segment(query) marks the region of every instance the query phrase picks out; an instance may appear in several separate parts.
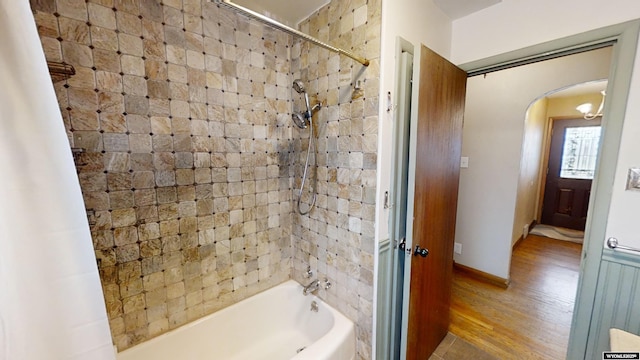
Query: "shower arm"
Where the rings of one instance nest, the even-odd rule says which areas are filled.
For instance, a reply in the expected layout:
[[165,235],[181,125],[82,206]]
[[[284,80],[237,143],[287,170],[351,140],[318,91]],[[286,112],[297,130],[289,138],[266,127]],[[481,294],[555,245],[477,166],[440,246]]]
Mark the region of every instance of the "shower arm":
[[230,0],[213,0],[213,2],[225,6],[245,15],[260,21],[278,29],[286,32],[294,36],[301,38],[314,44],[329,50],[346,56],[360,63],[365,66],[369,66],[369,60],[358,56],[348,51],[335,47],[305,33],[283,24],[259,13],[240,5],[234,3]]

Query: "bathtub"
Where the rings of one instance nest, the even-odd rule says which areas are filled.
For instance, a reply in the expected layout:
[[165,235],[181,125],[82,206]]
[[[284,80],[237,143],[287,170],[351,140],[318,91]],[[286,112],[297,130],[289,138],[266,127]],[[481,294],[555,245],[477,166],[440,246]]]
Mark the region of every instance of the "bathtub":
[[[186,324],[167,333],[118,353],[117,360],[173,360],[177,359],[194,360],[324,360],[353,360],[355,356],[355,331],[353,322],[315,296],[302,294],[302,286],[292,279],[279,285],[191,323]],[[317,304],[318,312],[311,311],[313,301]]]

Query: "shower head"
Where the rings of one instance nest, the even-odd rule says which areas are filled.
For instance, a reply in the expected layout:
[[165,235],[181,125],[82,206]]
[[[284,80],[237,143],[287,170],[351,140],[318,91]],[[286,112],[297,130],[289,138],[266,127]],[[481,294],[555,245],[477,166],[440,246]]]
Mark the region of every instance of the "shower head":
[[306,112],[303,114],[304,118],[309,118],[313,115],[312,114],[309,102],[309,98],[305,88],[304,84],[301,79],[298,79],[294,80],[293,85],[294,90],[298,92],[299,94],[303,94],[304,99],[306,108]]
[[299,94],[305,93],[305,88],[304,83],[299,79],[295,79],[293,83],[293,87]]
[[307,121],[302,113],[293,113],[292,115],[292,119],[296,126],[297,126],[302,129],[306,129],[308,125],[308,119]]

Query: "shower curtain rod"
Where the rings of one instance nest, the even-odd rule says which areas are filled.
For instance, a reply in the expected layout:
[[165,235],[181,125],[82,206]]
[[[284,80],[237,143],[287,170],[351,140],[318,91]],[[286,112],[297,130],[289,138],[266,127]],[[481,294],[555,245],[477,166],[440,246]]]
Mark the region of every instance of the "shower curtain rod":
[[362,58],[348,51],[332,46],[298,30],[283,24],[259,13],[234,3],[230,0],[212,0],[216,3],[227,7],[235,11],[260,21],[292,35],[301,38],[326,49],[349,57],[365,66],[369,66],[369,60],[365,58]]

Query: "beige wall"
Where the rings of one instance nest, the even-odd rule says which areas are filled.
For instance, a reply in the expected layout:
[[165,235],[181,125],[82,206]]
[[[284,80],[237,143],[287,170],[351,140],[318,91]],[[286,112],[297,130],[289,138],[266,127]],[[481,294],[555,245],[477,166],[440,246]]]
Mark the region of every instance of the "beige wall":
[[602,95],[599,93],[594,93],[592,94],[587,94],[575,96],[553,97],[549,98],[548,101],[546,116],[549,118],[560,117],[571,117],[582,118],[583,116],[580,112],[576,110],[577,106],[584,103],[591,103],[593,106],[593,113],[597,110],[602,99]]
[[524,124],[524,133],[522,147],[522,156],[520,164],[520,171],[518,182],[514,220],[513,227],[512,244],[516,242],[523,234],[524,225],[529,225],[536,217],[536,210],[540,173],[541,160],[544,153],[543,148],[543,143],[547,119],[547,105],[548,101],[546,98],[542,98],[531,105],[527,111]]
[[[569,0],[565,1],[545,0],[524,0],[522,1],[504,1],[482,11],[455,21],[453,26],[452,57],[456,63],[464,63],[489,57],[533,45],[640,18],[640,9],[636,0],[611,0],[605,4],[599,0]],[[627,246],[640,247],[640,239],[637,235],[637,218],[635,209],[640,205],[640,193],[625,191],[628,169],[640,166],[640,144],[637,140],[640,133],[640,122],[636,121],[640,114],[640,104],[631,100],[640,97],[640,72],[635,71],[629,75],[631,82],[623,130],[618,157],[605,238],[616,237]],[[636,56],[634,67],[640,66],[640,56]],[[598,16],[591,16],[596,11]],[[590,17],[590,21],[583,20]]]
[[378,219],[376,227],[377,237],[381,241],[389,238],[389,215],[390,209],[384,209],[383,204],[385,191],[389,191],[393,197],[393,192],[390,188],[392,171],[395,167],[392,160],[393,152],[393,132],[395,111],[387,111],[386,94],[391,93],[395,102],[395,77],[397,36],[402,38],[414,45],[414,56],[419,56],[420,45],[423,44],[448,59],[450,55],[451,41],[451,21],[443,11],[431,0],[395,0],[383,2],[382,21],[382,39],[380,93],[383,100],[380,105],[380,138],[378,154],[379,160],[377,204],[378,208],[377,213]]
[[582,114],[575,109],[578,105],[588,102],[592,103],[595,112],[601,102],[602,96],[598,93],[573,96],[553,97],[545,97],[534,102],[527,112],[525,123],[522,152],[521,169],[518,183],[512,241],[516,242],[523,233],[523,228],[526,224],[530,224],[533,220],[540,221],[539,217],[541,194],[546,176],[546,172],[540,171],[546,163],[549,140],[547,136],[552,118],[581,118]]
[[606,78],[609,73],[611,48],[546,61],[474,77],[468,79],[462,154],[469,157],[469,167],[461,170],[456,231],[456,241],[463,245],[462,253],[454,256],[456,262],[502,278],[509,278],[511,246],[513,239],[516,201],[521,170],[521,158],[525,136],[524,116],[533,100],[550,91],[583,82]]

